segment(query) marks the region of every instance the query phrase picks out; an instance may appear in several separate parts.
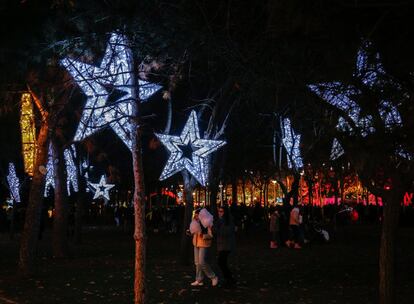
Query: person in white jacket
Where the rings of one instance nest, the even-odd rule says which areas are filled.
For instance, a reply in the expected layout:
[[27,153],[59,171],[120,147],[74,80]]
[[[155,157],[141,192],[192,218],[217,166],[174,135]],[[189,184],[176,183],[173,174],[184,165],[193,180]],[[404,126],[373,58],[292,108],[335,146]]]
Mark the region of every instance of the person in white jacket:
[[206,262],[206,258],[208,250],[211,246],[213,237],[212,230],[213,218],[211,214],[205,209],[202,210],[198,209],[194,212],[194,216],[189,228],[189,231],[193,237],[194,255],[194,261],[196,268],[196,280],[190,284],[193,286],[200,286],[204,285],[203,281],[204,279],[204,275],[211,279],[212,287],[217,286],[218,282],[218,278],[211,268],[211,266]]

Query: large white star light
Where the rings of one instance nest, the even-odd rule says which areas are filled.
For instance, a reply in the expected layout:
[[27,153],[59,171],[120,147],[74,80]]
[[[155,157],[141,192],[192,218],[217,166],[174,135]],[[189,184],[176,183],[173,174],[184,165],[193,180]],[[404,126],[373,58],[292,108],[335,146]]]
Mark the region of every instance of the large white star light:
[[[288,167],[291,168],[294,166],[296,170],[303,167],[303,162],[300,151],[300,144],[301,136],[300,134],[296,134],[294,130],[292,129],[290,120],[288,118],[284,118],[282,124],[283,135],[282,140],[283,144],[287,152]],[[293,166],[291,165],[293,161]]]
[[[359,95],[360,91],[352,86],[345,86],[339,82],[332,82],[330,83],[324,83],[316,85],[308,85],[311,91],[315,93],[320,97],[333,106],[343,111],[360,130],[362,136],[364,137],[376,131],[375,130],[372,124],[372,115],[361,116],[361,107],[356,102],[352,100],[353,96]],[[341,131],[353,131],[353,129],[344,117],[339,117],[337,129]]]
[[[346,86],[339,82],[330,82],[314,85],[308,85],[309,89],[326,101],[344,112],[360,130],[360,134],[364,137],[376,131],[373,125],[373,119],[371,115],[362,115],[361,107],[353,100],[357,96],[361,95],[361,91],[352,85]],[[382,64],[378,53],[373,54],[370,59],[368,50],[371,46],[370,41],[364,41],[357,54],[355,70],[353,75],[369,88],[382,88],[385,83],[390,83],[397,88],[399,88],[398,84],[388,79]],[[396,106],[389,101],[382,100],[378,106],[378,111],[384,123],[385,128],[389,130],[402,124],[402,120],[399,112]],[[341,131],[353,131],[348,122],[341,116],[338,122],[337,129]]]
[[[129,120],[132,113],[132,97],[133,73],[132,54],[125,36],[116,33],[112,33],[106,49],[105,54],[99,67],[94,66],[68,58],[63,59],[61,63],[69,72],[88,98],[74,138],[75,141],[79,141],[91,135],[109,125],[125,144],[129,149],[133,149],[130,136],[131,124]],[[145,101],[162,87],[161,86],[138,79],[139,98],[141,102]],[[117,93],[116,100],[111,103],[107,102],[111,94]]]
[[110,199],[109,194],[109,190],[113,188],[116,185],[112,184],[108,184],[107,185],[106,180],[104,175],[102,175],[100,180],[99,183],[94,183],[88,182],[90,186],[94,189],[95,193],[93,199],[96,199],[100,197],[103,197],[108,200]]
[[161,134],[155,134],[166,147],[170,153],[170,155],[166,165],[159,179],[163,180],[186,168],[190,174],[194,176],[201,185],[205,186],[208,180],[209,168],[209,163],[208,159],[210,154],[226,144],[226,142],[222,140],[217,140],[201,139],[200,136],[197,119],[196,112],[192,111],[184,127],[180,136],[176,136]]
[[11,197],[14,201],[19,203],[21,202],[19,190],[20,190],[20,184],[19,179],[16,174],[15,167],[13,163],[9,163],[9,172],[7,176],[7,180],[9,187],[11,195]]

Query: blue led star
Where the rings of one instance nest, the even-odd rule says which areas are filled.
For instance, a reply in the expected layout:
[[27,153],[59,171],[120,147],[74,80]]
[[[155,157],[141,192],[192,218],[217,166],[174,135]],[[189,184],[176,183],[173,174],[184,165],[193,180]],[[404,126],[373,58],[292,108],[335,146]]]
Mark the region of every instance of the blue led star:
[[[112,33],[102,61],[100,67],[96,67],[85,63],[68,58],[63,59],[61,63],[65,67],[75,80],[87,97],[87,99],[80,122],[74,137],[74,141],[79,141],[91,135],[109,125],[125,144],[130,149],[132,149],[131,134],[131,126],[130,119],[132,112],[132,100],[133,68],[133,60],[131,51],[128,46],[128,42],[125,36],[116,33]],[[161,86],[138,79],[139,98],[141,102],[145,101],[162,87]],[[112,92],[107,90],[108,86],[113,91],[117,90],[123,92],[122,96],[112,103],[108,103],[108,98]]]
[[166,165],[160,177],[160,180],[164,180],[178,172],[185,169],[196,178],[196,179],[201,185],[205,186],[208,180],[209,166],[208,158],[210,154],[226,144],[226,142],[221,140],[217,140],[201,139],[200,136],[197,119],[195,111],[192,111],[184,127],[180,136],[176,136],[160,134],[155,134],[166,147],[170,153],[170,155]]

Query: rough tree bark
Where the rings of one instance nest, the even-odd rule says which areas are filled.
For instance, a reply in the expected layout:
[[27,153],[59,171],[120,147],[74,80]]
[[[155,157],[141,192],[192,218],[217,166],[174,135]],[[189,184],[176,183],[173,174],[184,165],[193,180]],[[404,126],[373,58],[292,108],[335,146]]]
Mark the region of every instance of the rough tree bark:
[[42,205],[43,203],[43,192],[45,181],[45,176],[39,170],[39,166],[46,166],[48,159],[48,142],[49,124],[45,121],[44,121],[39,132],[37,142],[37,149],[36,160],[34,168],[35,168],[29,194],[29,199],[26,211],[25,222],[22,234],[19,255],[19,270],[25,275],[31,275],[34,271],[40,225]]
[[383,216],[381,239],[380,243],[379,262],[379,304],[391,304],[396,303],[395,286],[395,249],[399,218],[400,208],[400,204],[403,199],[403,193],[393,189],[385,198]]
[[85,206],[86,199],[86,195],[85,191],[86,187],[86,183],[85,178],[81,175],[79,173],[78,177],[79,185],[79,191],[76,198],[75,213],[75,221],[74,236],[74,240],[75,244],[79,244],[82,243],[82,226],[83,208],[84,204]]
[[238,181],[236,176],[233,176],[232,181],[232,204],[237,204],[238,200],[238,195],[237,197],[238,191],[237,193],[238,187],[237,189],[238,183]]
[[144,304],[146,300],[146,287],[145,289],[146,272],[145,268],[146,264],[146,244],[145,209],[145,190],[143,166],[142,155],[142,144],[140,124],[139,97],[137,88],[136,75],[134,75],[131,85],[132,89],[131,93],[132,99],[131,140],[132,138],[132,156],[134,180],[134,219],[135,223],[134,230],[135,250],[134,303],[137,304]]
[[67,196],[65,192],[66,180],[64,171],[65,169],[65,164],[63,154],[63,149],[52,139],[53,163],[55,175],[54,178],[55,187],[54,192],[54,197],[55,209],[53,221],[53,241],[52,245],[54,257],[61,258],[67,257],[69,254],[68,238],[67,234],[68,230],[68,203]]

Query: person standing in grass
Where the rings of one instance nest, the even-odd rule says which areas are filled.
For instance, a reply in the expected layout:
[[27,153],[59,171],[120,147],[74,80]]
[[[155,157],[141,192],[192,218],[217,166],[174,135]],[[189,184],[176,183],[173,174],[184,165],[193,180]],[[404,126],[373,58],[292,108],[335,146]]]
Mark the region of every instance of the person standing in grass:
[[270,246],[271,249],[277,249],[280,244],[280,233],[279,235],[280,229],[280,216],[279,212],[276,208],[271,211],[269,229],[271,235]]
[[231,252],[234,251],[235,245],[235,228],[234,223],[229,211],[228,207],[218,207],[218,218],[214,227],[215,232],[217,237],[217,245],[218,257],[217,262],[220,269],[223,275],[224,281],[223,287],[230,287],[234,285],[235,281],[230,270],[228,266],[228,257]]
[[[190,284],[193,286],[203,286],[204,275],[211,279],[212,287],[217,286],[218,282],[218,278],[209,265],[206,260],[208,251],[211,246],[213,237],[212,231],[212,218],[211,214],[205,209],[202,210],[199,209],[195,210],[193,219],[190,225],[189,232],[193,236],[194,256],[194,260],[196,268],[196,280]],[[211,220],[209,220],[210,215],[211,216]],[[202,222],[204,222],[204,226]]]

